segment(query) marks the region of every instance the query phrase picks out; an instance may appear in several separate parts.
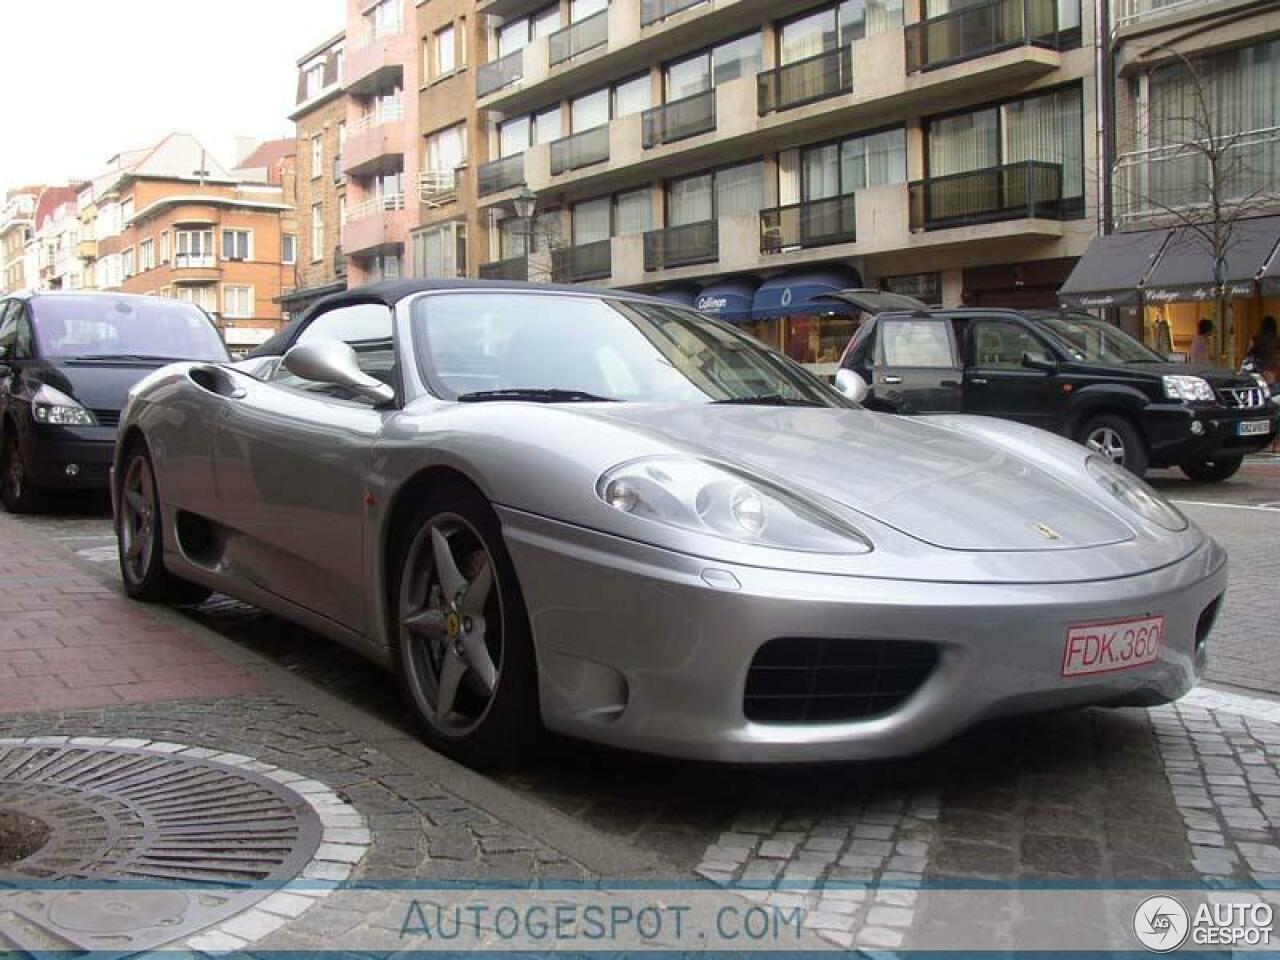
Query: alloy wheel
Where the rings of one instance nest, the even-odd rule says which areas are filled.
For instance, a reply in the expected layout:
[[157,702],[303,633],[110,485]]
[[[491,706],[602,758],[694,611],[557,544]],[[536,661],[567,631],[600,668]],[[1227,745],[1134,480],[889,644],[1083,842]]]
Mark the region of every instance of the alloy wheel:
[[494,701],[503,662],[504,616],[500,589],[496,589],[494,560],[474,526],[457,514],[437,514],[422,527],[410,549],[402,579],[399,603],[400,642],[406,659],[408,688],[421,714],[442,734],[462,738],[482,724]]
[[158,512],[153,498],[154,484],[150,466],[145,456],[138,455],[131,460],[127,469],[122,487],[120,509],[121,514],[120,531],[124,562],[131,577],[137,582],[144,580],[151,564],[155,541],[155,525]]
[[6,484],[10,502],[17,503],[21,502],[25,487],[25,469],[22,459],[20,447],[15,437],[11,436],[7,442],[6,446],[4,483]]
[[1106,426],[1100,426],[1089,433],[1086,439],[1085,444],[1089,449],[1105,457],[1118,466],[1124,466],[1126,457],[1125,442],[1116,430]]

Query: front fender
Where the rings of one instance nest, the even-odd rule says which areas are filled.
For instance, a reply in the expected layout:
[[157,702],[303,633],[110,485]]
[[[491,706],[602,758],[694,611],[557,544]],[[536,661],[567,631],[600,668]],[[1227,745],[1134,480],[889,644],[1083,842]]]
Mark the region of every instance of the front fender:
[[1133,387],[1121,384],[1098,383],[1084,386],[1073,391],[1068,401],[1063,418],[1063,431],[1066,436],[1073,437],[1081,425],[1088,419],[1103,410],[1113,410],[1138,420],[1151,401],[1143,392]]

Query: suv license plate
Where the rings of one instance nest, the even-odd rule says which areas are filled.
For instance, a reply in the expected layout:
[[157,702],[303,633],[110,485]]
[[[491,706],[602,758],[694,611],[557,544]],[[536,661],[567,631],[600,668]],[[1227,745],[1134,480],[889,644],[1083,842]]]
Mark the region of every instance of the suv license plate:
[[1069,677],[1104,673],[1131,668],[1155,662],[1159,659],[1159,650],[1164,631],[1164,618],[1158,616],[1069,627],[1066,637],[1062,665],[1062,677]]
[[1252,436],[1265,435],[1271,433],[1271,422],[1267,420],[1242,421],[1238,426],[1240,436]]

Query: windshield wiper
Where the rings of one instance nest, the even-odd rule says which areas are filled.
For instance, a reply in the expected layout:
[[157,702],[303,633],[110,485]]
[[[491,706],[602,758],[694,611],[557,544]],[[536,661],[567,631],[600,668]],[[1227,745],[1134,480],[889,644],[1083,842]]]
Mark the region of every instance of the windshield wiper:
[[191,358],[172,357],[152,355],[132,354],[97,354],[93,355],[75,356],[66,358],[78,362],[131,362],[138,361],[167,363],[184,361]]
[[750,405],[773,406],[806,407],[821,407],[826,406],[820,402],[798,398],[790,398],[777,394],[762,394],[711,401],[713,405]]
[[583,391],[546,388],[512,388],[506,389],[473,392],[457,396],[458,402],[470,403],[508,400],[547,403],[600,402],[618,402],[610,398],[599,396]]

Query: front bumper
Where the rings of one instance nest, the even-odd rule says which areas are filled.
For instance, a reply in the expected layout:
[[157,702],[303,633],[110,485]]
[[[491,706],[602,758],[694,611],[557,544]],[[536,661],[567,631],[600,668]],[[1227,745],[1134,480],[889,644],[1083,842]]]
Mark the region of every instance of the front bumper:
[[[68,427],[37,424],[32,431],[29,447],[24,453],[29,483],[41,489],[60,491],[99,491],[109,489],[109,473],[113,457],[117,430],[113,427]],[[75,467],[75,471],[67,472],[70,465]]]
[[[988,717],[1088,705],[1150,705],[1175,700],[1193,686],[1205,661],[1204,643],[1196,644],[1197,623],[1226,589],[1226,555],[1209,538],[1181,562],[1137,576],[1069,584],[956,584],[832,576],[737,566],[687,556],[502,509],[504,532],[519,574],[535,638],[543,720],[552,730],[620,747],[674,756],[728,762],[822,762],[901,756],[925,750]],[[746,719],[743,704],[748,669],[758,648],[773,638],[922,641],[938,645],[942,656],[928,680],[898,708],[872,719],[824,724],[761,724]],[[1163,614],[1166,630],[1158,662],[1124,671],[1067,679],[1061,676],[1065,638],[1069,626]]]
[[[1249,408],[1201,407],[1179,404],[1161,404],[1149,407],[1145,418],[1151,455],[1152,466],[1163,467],[1247,455],[1263,449],[1275,439],[1280,412],[1273,404]],[[1239,432],[1241,422],[1269,421],[1270,427],[1266,433],[1242,437]]]

